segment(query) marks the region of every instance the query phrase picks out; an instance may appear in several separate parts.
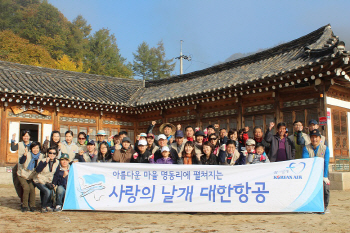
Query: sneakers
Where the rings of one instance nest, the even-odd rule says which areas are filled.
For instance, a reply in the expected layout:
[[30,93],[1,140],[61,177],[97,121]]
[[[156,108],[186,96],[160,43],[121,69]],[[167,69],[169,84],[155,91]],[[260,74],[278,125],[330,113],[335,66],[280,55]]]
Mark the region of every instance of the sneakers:
[[28,208],[26,207],[21,207],[21,211],[23,212],[27,212],[28,210]]
[[53,208],[49,207],[46,207],[47,212],[53,212]]
[[324,212],[326,214],[327,214],[331,213],[329,209],[327,207]]
[[41,211],[41,213],[45,213],[48,212],[46,208],[42,208]]
[[54,212],[61,212],[62,210],[62,209],[61,205],[57,205],[55,209],[54,208]]
[[35,212],[36,211],[35,207],[31,207],[29,208],[30,212]]

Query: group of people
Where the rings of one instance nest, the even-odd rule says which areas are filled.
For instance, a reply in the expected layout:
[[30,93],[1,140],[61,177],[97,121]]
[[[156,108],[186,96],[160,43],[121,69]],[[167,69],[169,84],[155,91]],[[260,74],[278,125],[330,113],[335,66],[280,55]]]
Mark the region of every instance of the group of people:
[[294,133],[288,136],[286,124],[282,122],[277,125],[277,133],[273,135],[274,122],[270,123],[264,136],[262,127],[254,127],[253,132],[253,138],[248,138],[249,126],[239,130],[227,130],[216,125],[210,125],[203,130],[187,125],[183,130],[181,125],[174,126],[170,123],[164,123],[159,127],[160,135],[154,135],[152,131],[156,123],[154,120],[148,128],[147,132],[137,135],[135,143],[127,136],[127,132],[123,131],[108,138],[104,130],[99,130],[96,136],[96,141],[89,140],[92,131],[78,133],[77,142],[73,142],[73,132],[68,130],[65,134],[65,140],[60,142],[61,135],[59,131],[53,131],[50,138],[46,139],[42,146],[37,142],[30,141],[30,131],[21,132],[22,140],[16,144],[14,135],[11,145],[11,150],[18,150],[19,160],[13,171],[13,181],[18,195],[21,199],[22,211],[35,211],[35,186],[40,190],[41,204],[41,211],[45,212],[62,210],[70,165],[74,162],[108,162],[131,163],[174,164],[190,165],[194,164],[211,165],[242,165],[275,162],[302,158],[319,157],[324,157],[324,187],[325,209],[327,208],[329,200],[329,183],[328,176],[329,150],[326,144],[325,137],[320,134],[317,121],[311,120],[308,127],[309,133],[303,133],[303,127],[302,122],[296,120],[293,124]]

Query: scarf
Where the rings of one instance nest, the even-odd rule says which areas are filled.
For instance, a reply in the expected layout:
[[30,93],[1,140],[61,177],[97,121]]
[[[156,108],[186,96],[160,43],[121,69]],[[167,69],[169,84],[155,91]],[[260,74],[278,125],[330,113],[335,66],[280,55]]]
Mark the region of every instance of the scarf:
[[185,164],[191,165],[192,163],[192,157],[191,153],[188,157],[187,153],[184,157],[184,161],[183,159],[184,163]]
[[36,162],[39,158],[40,154],[40,152],[37,154],[33,154],[35,153],[31,152],[32,158],[28,165],[27,170],[33,170],[35,166]]
[[254,137],[254,139],[256,142],[257,143],[261,143],[263,139],[263,137],[259,138],[261,139]]
[[27,147],[29,151],[31,143],[30,141],[27,145],[26,145],[23,141],[24,148]]

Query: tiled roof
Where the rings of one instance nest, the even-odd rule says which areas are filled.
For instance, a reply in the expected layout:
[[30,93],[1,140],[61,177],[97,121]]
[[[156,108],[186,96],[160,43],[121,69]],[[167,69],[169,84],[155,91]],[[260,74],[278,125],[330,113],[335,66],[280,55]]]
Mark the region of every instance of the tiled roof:
[[19,64],[10,62],[0,61],[0,92],[51,97],[65,99],[108,104],[115,105],[126,105],[133,94],[143,86],[142,81],[136,80],[111,77],[82,73],[60,70],[39,67]]
[[144,81],[111,77],[44,68],[0,61],[0,93],[8,93],[39,96],[113,105],[136,106],[142,106],[157,102],[163,102],[188,96],[192,96],[224,89],[234,86],[238,87],[253,82],[261,82],[272,77],[290,73],[308,66],[315,66],[322,63],[326,60],[331,60],[339,56],[349,56],[349,52],[336,53],[339,40],[332,32],[329,24],[309,34],[292,41],[246,57],[190,73],[156,81],[147,81],[144,88]]
[[329,58],[334,52],[333,50],[338,42],[338,38],[334,35],[329,24],[311,33],[298,39],[252,55],[247,57],[228,62],[202,70],[157,81],[150,81],[146,82],[146,88],[140,92],[135,105],[144,105],[149,103],[169,100],[202,93],[242,84],[256,80],[262,80],[270,76],[292,71],[304,66],[320,62],[324,59]]

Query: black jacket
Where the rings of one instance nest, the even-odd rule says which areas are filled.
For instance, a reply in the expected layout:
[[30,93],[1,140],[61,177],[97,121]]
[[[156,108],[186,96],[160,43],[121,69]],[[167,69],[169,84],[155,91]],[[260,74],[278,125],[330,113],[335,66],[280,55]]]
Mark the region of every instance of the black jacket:
[[[273,132],[268,129],[266,132],[265,137],[266,138],[264,138],[266,142],[270,143],[270,150],[268,156],[270,161],[272,162],[276,162],[277,158],[278,151],[279,145],[279,137],[278,135],[274,135],[271,133]],[[290,160],[295,159],[295,146],[293,141],[291,141],[287,136],[285,142],[286,154],[287,160]]]
[[138,153],[138,156],[135,160],[133,155],[130,161],[132,163],[149,163],[149,159],[148,158],[153,154],[150,151],[146,150],[144,154],[139,153],[141,152],[135,152]]
[[67,186],[68,176],[64,177],[66,178],[63,177],[64,171],[59,168],[61,168],[60,164],[57,168],[55,173],[53,179],[52,183],[57,186],[61,185],[62,186],[66,189]]
[[213,154],[210,155],[209,159],[207,159],[205,154],[200,157],[200,161],[202,165],[218,165],[217,161],[217,157]]

